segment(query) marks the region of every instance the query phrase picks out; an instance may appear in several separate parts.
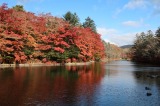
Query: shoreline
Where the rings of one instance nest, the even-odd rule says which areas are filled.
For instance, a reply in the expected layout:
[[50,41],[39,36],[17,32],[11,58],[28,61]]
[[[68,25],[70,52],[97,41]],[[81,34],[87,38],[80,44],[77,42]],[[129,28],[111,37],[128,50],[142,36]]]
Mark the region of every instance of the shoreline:
[[0,64],[0,68],[4,68],[13,67],[28,67],[41,66],[77,66],[84,65],[88,65],[92,63],[94,63],[94,61],[91,61],[87,62],[81,62],[67,63],[63,63],[65,64],[59,63],[52,64],[40,63],[33,63],[19,64]]

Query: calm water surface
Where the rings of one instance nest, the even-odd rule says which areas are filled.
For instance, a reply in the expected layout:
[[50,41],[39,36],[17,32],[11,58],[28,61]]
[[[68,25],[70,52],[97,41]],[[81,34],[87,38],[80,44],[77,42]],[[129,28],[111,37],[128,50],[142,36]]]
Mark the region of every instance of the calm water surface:
[[[139,65],[129,61],[114,61],[107,63],[98,63],[92,64],[88,66],[67,66],[51,67],[47,66],[39,67],[27,67],[5,68],[0,68],[0,106],[160,106],[160,77],[154,78],[150,77],[150,75],[160,75],[160,67],[148,65]],[[145,90],[145,87],[148,87],[152,90]],[[147,93],[151,93],[151,96],[147,96]]]

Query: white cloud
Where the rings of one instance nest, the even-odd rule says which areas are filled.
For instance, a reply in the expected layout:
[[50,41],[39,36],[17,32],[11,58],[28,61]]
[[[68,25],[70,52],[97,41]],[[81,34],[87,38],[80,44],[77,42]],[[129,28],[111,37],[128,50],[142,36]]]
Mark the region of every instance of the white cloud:
[[117,44],[114,42],[113,43],[111,36],[116,35],[117,31],[118,30],[110,28],[106,28],[102,27],[104,28],[97,28],[97,32],[100,34],[101,34],[103,40],[105,40],[105,41],[110,43],[112,44],[119,45]]
[[132,0],[130,1],[121,8],[117,9],[113,17],[115,17],[123,11],[129,9],[133,9],[142,8],[146,8],[148,3],[147,1],[143,0]]
[[140,23],[135,21],[124,21],[126,22],[121,23],[125,26],[138,27],[140,26]]
[[111,35],[117,33],[117,30],[115,29],[108,28],[110,29],[106,28],[97,28],[98,33],[100,33],[102,35]]
[[107,39],[104,39],[105,42],[112,44],[117,45],[116,43],[111,41]]
[[131,21],[131,20],[123,22],[122,21],[122,25],[129,27],[140,27],[145,26],[143,27],[150,26],[149,24],[145,24],[143,20],[144,19],[141,19],[137,21]]
[[[126,45],[126,44],[133,44],[134,41],[137,33],[136,32],[133,32],[133,33],[124,33],[124,34],[119,35],[120,38],[119,38],[119,41],[118,41],[119,45],[123,46],[122,45]],[[118,38],[118,37],[117,38]],[[118,39],[117,39],[118,40]],[[121,40],[121,41],[120,40]]]
[[152,15],[160,15],[160,0],[130,0],[128,3],[124,4],[125,5],[121,8],[117,9],[113,17],[115,17],[123,11],[130,9],[151,9],[152,13]]
[[143,26],[143,19],[141,19],[137,21],[130,21],[132,20],[123,22],[122,23],[124,26],[137,27]]
[[144,0],[131,0],[131,1],[124,5],[123,9],[130,9],[141,8],[145,8],[147,4],[148,3]]
[[136,33],[121,33],[123,34],[113,35],[108,38],[113,42],[114,42],[118,45],[121,46],[130,44],[134,44],[132,43],[134,42]]
[[118,30],[110,28],[97,28],[97,32],[101,34],[102,35],[102,39],[106,41],[106,42],[110,42],[111,44],[115,44],[119,46],[130,44],[133,44],[133,42],[135,38],[136,33],[126,33],[120,34],[120,32]]

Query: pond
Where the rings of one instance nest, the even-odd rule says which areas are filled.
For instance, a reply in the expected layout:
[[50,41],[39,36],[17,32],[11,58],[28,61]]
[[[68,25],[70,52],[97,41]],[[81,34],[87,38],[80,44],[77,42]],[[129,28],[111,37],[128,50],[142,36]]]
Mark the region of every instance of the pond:
[[151,65],[143,65],[134,63],[130,61],[114,61],[106,63],[94,63],[90,65],[74,66],[57,66],[21,67],[0,68],[0,105],[3,106],[64,106],[160,106],[160,67]]

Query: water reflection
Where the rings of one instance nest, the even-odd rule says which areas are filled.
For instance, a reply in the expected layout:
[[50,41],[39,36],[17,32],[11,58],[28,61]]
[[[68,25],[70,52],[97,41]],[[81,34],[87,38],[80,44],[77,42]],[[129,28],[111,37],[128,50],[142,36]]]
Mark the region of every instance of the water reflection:
[[[115,61],[108,63],[105,65],[106,73],[105,77],[102,79],[100,88],[99,89],[99,93],[97,100],[97,104],[101,103],[101,105],[114,106],[159,106],[160,104],[160,83],[160,78],[151,78],[147,76],[150,75],[159,75],[160,71],[160,67],[156,66],[146,65],[140,65],[130,61]],[[151,88],[151,90],[149,91],[144,89],[147,87]],[[146,94],[148,93],[151,93],[152,95],[148,97]],[[107,100],[107,102],[104,101]]]
[[[62,105],[66,104],[73,105],[79,105],[77,104],[83,105],[87,105],[88,104],[87,100],[91,100],[94,95],[94,89],[92,89],[97,87],[104,75],[104,68],[101,66],[104,64],[95,63],[97,64],[92,64],[88,66],[74,66],[44,67],[27,67],[5,68],[1,68],[0,71],[0,104],[3,105]],[[87,101],[81,101],[82,98]]]
[[[156,66],[146,65],[142,65],[138,64],[128,61],[114,61],[107,63],[94,63],[90,65],[82,66],[63,66],[51,67],[47,66],[39,67],[27,67],[5,68],[0,68],[0,105],[5,106],[7,105],[10,106],[24,105],[29,106],[38,105],[43,106],[47,105],[64,106],[109,106],[159,106],[160,104],[160,78],[155,76],[160,75],[160,67]],[[150,96],[145,95],[149,92],[153,94]],[[145,87],[148,87],[152,90],[146,90]],[[154,78],[150,77],[150,75],[154,75]]]

